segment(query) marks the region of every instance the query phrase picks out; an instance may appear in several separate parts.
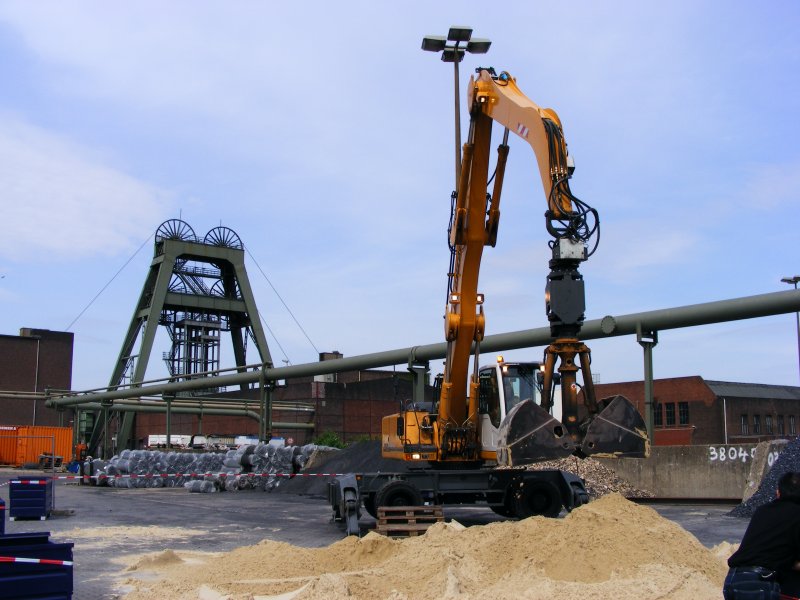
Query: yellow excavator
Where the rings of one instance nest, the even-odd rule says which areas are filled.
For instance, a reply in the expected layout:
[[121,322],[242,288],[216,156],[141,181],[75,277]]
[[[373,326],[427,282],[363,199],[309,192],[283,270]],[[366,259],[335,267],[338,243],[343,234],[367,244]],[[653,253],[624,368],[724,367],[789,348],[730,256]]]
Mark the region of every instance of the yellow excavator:
[[[534,515],[557,516],[563,507],[569,510],[589,500],[582,480],[563,470],[502,469],[570,456],[647,457],[650,449],[644,420],[629,400],[621,396],[596,400],[592,381],[589,349],[578,339],[585,311],[584,282],[578,268],[596,249],[599,236],[598,212],[574,196],[568,186],[574,167],[568,154],[560,120],[553,110],[540,108],[520,91],[514,78],[505,71],[498,75],[492,68],[479,68],[468,84],[469,138],[462,148],[460,178],[453,196],[448,236],[451,253],[445,319],[446,357],[436,402],[409,402],[402,411],[382,420],[382,457],[404,460],[405,471],[347,474],[330,483],[329,500],[334,510],[334,520],[344,521],[349,534],[357,533],[361,505],[375,517],[377,507],[434,504],[484,504],[501,515],[522,518]],[[545,220],[552,252],[546,286],[546,311],[553,339],[540,363],[507,363],[499,357],[496,365],[479,367],[480,344],[486,331],[482,295],[477,290],[483,248],[496,245],[500,215],[500,200],[511,132],[528,142],[534,151],[547,202]],[[505,128],[493,175],[489,176],[492,125],[496,122]],[[583,386],[578,385],[577,372],[582,371]],[[554,399],[560,395],[561,407],[554,407]]]
[[[436,410],[426,411],[417,407],[383,418],[383,457],[427,461],[438,468],[496,460],[499,465],[516,466],[570,455],[644,457],[650,452],[644,420],[630,401],[620,396],[597,401],[591,375],[589,350],[578,338],[585,311],[584,281],[577,267],[596,250],[600,227],[597,212],[572,194],[568,182],[575,168],[567,151],[560,120],[552,109],[540,108],[521,92],[514,78],[506,72],[497,75],[492,68],[480,68],[470,81],[468,91],[470,114],[469,137],[463,148],[461,170],[449,228],[451,255],[445,325],[447,356]],[[530,144],[534,152],[547,201],[545,218],[552,254],[546,288],[546,312],[554,340],[544,353],[539,397],[514,403],[498,402],[491,389],[482,389],[478,357],[485,329],[483,297],[477,290],[483,247],[496,245],[500,215],[500,203],[510,130]],[[505,127],[493,176],[489,175],[491,134],[494,121]],[[500,406],[502,421],[490,445],[483,422],[493,406]],[[552,416],[554,383],[560,380],[562,422]],[[580,386],[577,381],[577,371],[582,371],[583,414],[579,414]],[[491,195],[487,191],[492,176],[494,181]],[[555,375],[556,362],[560,359],[559,376]]]

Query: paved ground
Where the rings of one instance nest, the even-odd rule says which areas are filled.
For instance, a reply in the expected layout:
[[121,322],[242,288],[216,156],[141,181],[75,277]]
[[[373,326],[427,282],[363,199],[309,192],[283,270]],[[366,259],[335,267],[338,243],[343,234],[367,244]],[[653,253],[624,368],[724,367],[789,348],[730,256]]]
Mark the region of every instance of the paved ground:
[[[323,499],[250,491],[207,494],[192,494],[182,488],[140,489],[119,489],[60,482],[55,485],[55,514],[45,521],[31,520],[6,521],[7,533],[50,531],[53,542],[75,541],[74,598],[82,600],[111,599],[122,597],[114,584],[123,568],[120,559],[134,555],[171,548],[204,551],[226,551],[240,546],[254,544],[266,538],[308,547],[324,546],[343,538],[342,530],[330,522],[330,510]],[[663,516],[679,523],[710,547],[722,541],[738,542],[748,521],[724,516],[733,506],[711,505],[659,505],[654,507]],[[120,527],[124,526],[154,526],[174,528],[172,537],[162,538],[121,536],[101,539],[69,534],[77,528]],[[445,509],[446,516],[467,525],[482,524],[501,519],[489,510],[475,507]],[[364,532],[374,527],[374,521],[366,515],[361,522]],[[8,486],[0,486],[0,497],[8,503]],[[0,473],[0,484],[18,474]],[[189,535],[198,531],[204,532],[199,535]]]

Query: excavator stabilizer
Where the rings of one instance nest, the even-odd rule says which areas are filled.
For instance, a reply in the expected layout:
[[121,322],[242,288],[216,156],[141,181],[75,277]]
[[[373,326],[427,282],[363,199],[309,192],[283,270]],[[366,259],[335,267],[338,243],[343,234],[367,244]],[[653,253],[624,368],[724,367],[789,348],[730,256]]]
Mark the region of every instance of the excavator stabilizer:
[[497,463],[502,466],[519,466],[546,460],[553,460],[568,456],[576,452],[576,447],[563,425],[556,419],[532,400],[528,399],[514,406],[500,425],[497,446]]
[[581,445],[581,451],[584,456],[600,456],[614,458],[645,458],[649,456],[650,446],[645,423],[640,413],[628,399],[621,395],[617,395],[612,397],[601,400],[600,405],[605,407],[590,422]]

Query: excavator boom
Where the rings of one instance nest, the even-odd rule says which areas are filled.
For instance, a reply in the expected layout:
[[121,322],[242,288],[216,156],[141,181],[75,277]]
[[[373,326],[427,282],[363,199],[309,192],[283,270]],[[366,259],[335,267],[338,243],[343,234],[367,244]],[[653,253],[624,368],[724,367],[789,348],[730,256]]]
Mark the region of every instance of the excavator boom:
[[[565,143],[560,119],[554,110],[539,107],[521,92],[511,75],[480,67],[469,83],[470,126],[467,142],[463,145],[459,185],[453,194],[448,240],[451,252],[444,326],[448,347],[437,407],[427,412],[414,408],[384,419],[384,456],[423,459],[439,466],[482,462],[486,458],[481,437],[486,409],[481,404],[478,358],[485,329],[483,298],[478,289],[480,267],[484,248],[496,245],[500,215],[500,199],[509,147],[509,133],[514,133],[532,146],[547,201],[545,220],[552,252],[546,290],[546,311],[554,340],[545,352],[541,404],[526,399],[508,410],[495,441],[497,463],[512,466],[571,455],[646,456],[650,449],[643,419],[633,405],[621,396],[597,402],[591,378],[589,350],[577,337],[585,317],[584,281],[577,267],[595,251],[600,230],[597,212],[572,194],[568,183],[574,168]],[[490,177],[492,124],[504,126],[503,142],[498,147],[494,174]],[[551,415],[556,381],[561,380],[561,422]],[[579,390],[585,410],[579,415]],[[577,372],[582,372],[583,387],[577,383]],[[493,179],[492,194],[486,191]]]

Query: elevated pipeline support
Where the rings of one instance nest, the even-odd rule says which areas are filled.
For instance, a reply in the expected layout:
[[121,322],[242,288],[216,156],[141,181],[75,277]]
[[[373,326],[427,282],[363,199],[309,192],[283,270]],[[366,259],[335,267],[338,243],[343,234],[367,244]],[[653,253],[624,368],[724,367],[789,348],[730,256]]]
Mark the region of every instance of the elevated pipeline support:
[[[584,322],[579,339],[588,340],[635,334],[639,331],[658,331],[800,312],[800,289],[779,292],[618,316],[609,316]],[[413,352],[415,360],[440,360],[446,356],[446,343],[438,343],[305,364],[255,370],[216,377],[215,386],[237,386],[262,380],[270,381],[406,364]],[[207,388],[209,384],[208,378],[172,383],[160,383],[133,388],[51,398],[46,405],[51,408],[152,395],[169,394]],[[486,336],[481,343],[481,352],[494,352],[548,345],[552,340],[549,326],[539,328]]]

